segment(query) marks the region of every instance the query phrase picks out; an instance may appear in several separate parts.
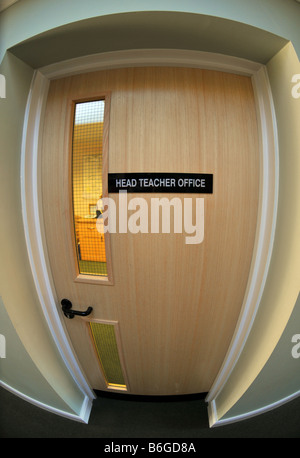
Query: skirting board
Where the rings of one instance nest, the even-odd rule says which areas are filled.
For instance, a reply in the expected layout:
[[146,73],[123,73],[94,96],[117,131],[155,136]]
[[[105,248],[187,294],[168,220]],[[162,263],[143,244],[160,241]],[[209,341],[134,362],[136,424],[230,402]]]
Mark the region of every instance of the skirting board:
[[215,427],[222,426],[240,421],[249,419],[256,416],[266,413],[283,405],[293,400],[300,396],[300,390],[297,392],[271,404],[269,404],[261,408],[251,411],[245,413],[237,416],[229,417],[225,419],[218,419],[215,399],[208,404],[208,410],[209,424],[210,428]]
[[90,414],[92,407],[92,402],[86,395],[82,405],[81,410],[79,415],[70,413],[53,407],[39,401],[29,396],[28,396],[12,387],[4,382],[0,380],[0,386],[22,399],[34,405],[51,413],[79,422],[83,423],[88,424]]

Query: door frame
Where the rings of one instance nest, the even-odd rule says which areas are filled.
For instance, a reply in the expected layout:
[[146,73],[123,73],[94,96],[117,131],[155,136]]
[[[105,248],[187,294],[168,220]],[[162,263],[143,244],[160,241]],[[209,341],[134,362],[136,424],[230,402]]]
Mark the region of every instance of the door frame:
[[87,418],[95,395],[82,369],[74,351],[64,324],[51,273],[43,224],[43,212],[41,198],[41,177],[40,168],[41,146],[41,134],[48,91],[51,80],[77,74],[116,68],[150,66],[169,66],[198,68],[239,74],[251,77],[254,90],[259,132],[260,154],[260,190],[256,236],[251,267],[245,295],[237,325],[229,348],[219,372],[205,400],[212,406],[234,368],[245,345],[258,309],[264,288],[269,268],[273,245],[277,212],[279,173],[279,160],[276,117],[266,67],[261,64],[243,59],[219,54],[196,51],[176,50],[145,49],[119,51],[86,56],[50,65],[36,70],[33,77],[24,119],[21,158],[21,187],[22,213],[27,249],[34,281],[40,302],[47,324],[65,365],[85,397],[84,407],[79,417],[83,419]]

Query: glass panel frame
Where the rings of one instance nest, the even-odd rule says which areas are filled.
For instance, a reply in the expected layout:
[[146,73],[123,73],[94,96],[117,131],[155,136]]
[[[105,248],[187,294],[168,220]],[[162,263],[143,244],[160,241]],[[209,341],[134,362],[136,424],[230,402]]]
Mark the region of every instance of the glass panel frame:
[[130,388],[126,371],[120,334],[119,323],[115,321],[96,319],[91,320],[85,319],[93,348],[99,364],[99,369],[105,382],[107,390],[119,392],[130,392]]
[[[102,208],[101,199],[107,196],[108,154],[108,142],[110,103],[110,93],[104,93],[96,97],[77,100],[73,100],[70,141],[70,182],[72,221],[73,256],[75,267],[75,281],[87,283],[100,283],[109,285],[113,284],[111,262],[111,256],[109,234],[103,230],[103,221],[97,207]],[[95,127],[95,119],[90,118],[89,123],[77,122],[76,117],[76,108],[91,105],[95,102],[102,104],[102,118]],[[84,204],[79,213],[74,188],[79,184],[80,199]],[[75,176],[74,171],[74,157],[77,153],[80,159],[79,175]],[[92,137],[79,144],[77,135],[80,130],[83,135],[88,132]],[[89,177],[97,170],[97,175],[94,184],[89,182]]]

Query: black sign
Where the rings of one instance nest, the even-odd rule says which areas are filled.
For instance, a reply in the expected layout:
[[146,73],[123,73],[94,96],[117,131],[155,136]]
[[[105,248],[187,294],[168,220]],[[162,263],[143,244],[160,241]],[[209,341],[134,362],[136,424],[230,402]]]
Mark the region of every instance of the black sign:
[[121,191],[126,191],[129,193],[193,193],[209,194],[213,193],[213,174],[181,173],[110,173],[108,176],[108,193],[115,193]]

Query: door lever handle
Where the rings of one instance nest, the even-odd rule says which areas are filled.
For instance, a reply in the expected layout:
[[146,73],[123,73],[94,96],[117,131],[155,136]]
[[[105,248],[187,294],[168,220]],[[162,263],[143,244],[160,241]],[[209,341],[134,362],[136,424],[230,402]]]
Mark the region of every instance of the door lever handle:
[[87,316],[91,313],[93,309],[92,307],[88,307],[86,311],[81,311],[73,310],[72,308],[72,304],[68,299],[64,299],[61,301],[62,309],[62,310],[65,316],[70,319],[73,319],[75,315],[82,316]]

